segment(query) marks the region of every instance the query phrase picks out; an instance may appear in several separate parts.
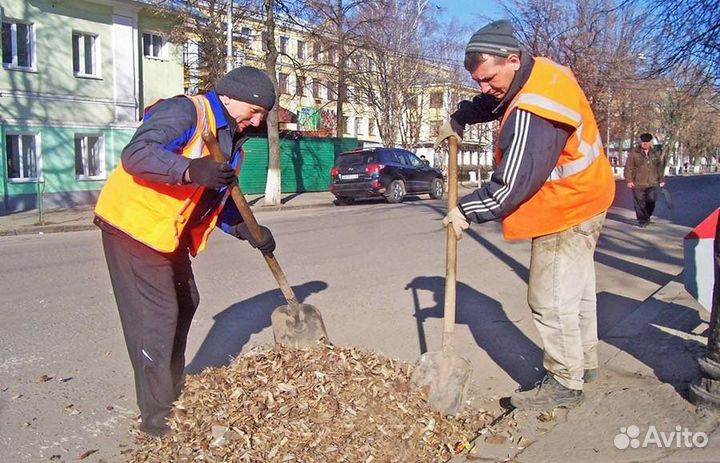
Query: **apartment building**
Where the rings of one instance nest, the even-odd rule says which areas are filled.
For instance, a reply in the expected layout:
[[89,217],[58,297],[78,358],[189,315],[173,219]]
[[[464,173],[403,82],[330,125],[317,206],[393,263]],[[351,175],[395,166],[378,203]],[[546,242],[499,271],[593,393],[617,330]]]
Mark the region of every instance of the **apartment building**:
[[[281,129],[320,136],[355,137],[365,146],[381,145],[377,118],[357,94],[351,83],[345,91],[345,103],[343,107],[343,133],[338,133],[336,125],[337,75],[338,53],[305,30],[295,25],[279,23],[276,31],[275,44],[280,54],[277,65],[280,106],[290,114],[280,115]],[[446,80],[430,85],[413,87],[417,111],[409,111],[404,117],[412,117],[418,136],[412,140],[412,148],[432,161],[435,156],[433,145],[437,130],[452,112],[461,99],[470,99],[479,91],[470,87],[450,83]],[[234,55],[236,65],[247,64],[264,68],[264,57],[267,50],[267,35],[264,24],[259,20],[247,19],[235,30]],[[472,126],[466,131],[459,161],[461,165],[492,165],[492,136],[488,126]],[[372,71],[373,62],[359,57],[348,61],[348,72]],[[441,79],[448,79],[450,71],[435,63],[427,62],[428,68]]]
[[2,67],[0,71],[0,185],[3,195],[0,213],[31,209],[44,205],[48,207],[92,204],[109,173],[119,160],[120,154],[139,124],[144,107],[162,97],[183,92],[182,49],[167,41],[169,26],[151,12],[145,2],[129,0],[5,0],[0,7],[2,23]]

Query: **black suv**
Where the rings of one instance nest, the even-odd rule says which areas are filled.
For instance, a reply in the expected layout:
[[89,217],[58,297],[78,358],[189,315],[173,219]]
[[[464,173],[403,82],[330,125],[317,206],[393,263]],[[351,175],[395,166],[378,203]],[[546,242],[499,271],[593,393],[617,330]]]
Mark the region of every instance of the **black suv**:
[[406,194],[429,194],[431,198],[437,199],[442,197],[444,190],[444,180],[441,172],[429,166],[427,162],[421,160],[414,154],[406,150],[394,148],[373,148],[342,153],[335,159],[335,166],[332,170],[330,191],[336,196],[338,204],[347,204],[355,199],[382,195],[391,203],[401,202]]

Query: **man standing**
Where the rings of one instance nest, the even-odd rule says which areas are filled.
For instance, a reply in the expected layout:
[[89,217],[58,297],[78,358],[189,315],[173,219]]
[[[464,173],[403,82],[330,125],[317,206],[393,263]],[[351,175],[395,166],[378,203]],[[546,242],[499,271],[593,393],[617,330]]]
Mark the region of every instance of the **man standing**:
[[502,219],[505,239],[532,239],[531,259],[528,287],[528,301],[543,344],[546,376],[536,388],[511,396],[511,404],[518,409],[544,409],[575,406],[583,400],[583,384],[597,377],[597,331],[594,252],[606,213],[614,197],[614,178],[601,142],[596,122],[588,101],[570,69],[544,58],[535,58],[521,49],[509,21],[496,21],[478,30],[471,38],[466,48],[465,67],[482,91],[471,101],[463,101],[441,129],[436,145],[452,135],[461,140],[465,125],[500,120],[497,150],[497,166],[489,183],[461,199],[458,207],[450,211],[444,220],[445,225],[452,225],[459,239],[471,220],[478,223]]
[[645,229],[651,221],[657,199],[657,187],[664,188],[664,164],[661,154],[651,147],[652,135],[644,132],[640,137],[640,147],[632,150],[627,159],[624,171],[624,175],[627,182],[627,186],[632,190],[638,226]]
[[[257,242],[249,232],[229,195],[229,186],[236,182],[243,158],[241,146],[247,138],[241,132],[249,126],[259,126],[275,103],[276,95],[272,83],[265,73],[252,67],[241,67],[233,70],[217,82],[213,92],[192,97],[179,96],[158,102],[147,110],[142,124],[122,153],[121,163],[109,178],[100,195],[95,211],[95,223],[102,231],[103,246],[127,347],[134,372],[137,400],[141,415],[140,430],[160,437],[168,431],[166,420],[184,385],[185,351],[188,330],[200,301],[189,258],[204,249],[209,235],[215,226],[267,253],[273,253],[276,244],[269,230],[262,226],[263,239]],[[223,163],[213,161],[201,137],[204,131],[217,138],[228,160]]]

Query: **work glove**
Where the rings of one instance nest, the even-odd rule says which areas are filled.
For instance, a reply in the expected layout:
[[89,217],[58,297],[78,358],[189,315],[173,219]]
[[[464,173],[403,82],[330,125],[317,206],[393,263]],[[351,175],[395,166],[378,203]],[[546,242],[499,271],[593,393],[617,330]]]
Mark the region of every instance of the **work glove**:
[[452,225],[457,240],[462,239],[463,231],[469,228],[469,223],[466,217],[459,207],[455,207],[446,215],[442,222],[446,227]]
[[196,183],[212,189],[218,189],[221,187],[231,185],[235,180],[235,173],[231,166],[226,162],[220,163],[216,162],[209,156],[205,156],[198,158],[192,159],[189,164],[188,173],[190,182]]
[[462,139],[464,130],[464,126],[454,120],[451,118],[443,124],[438,131],[438,135],[434,143],[434,149],[438,150],[440,146],[444,141],[452,136],[456,137],[458,144],[462,143]]
[[274,251],[276,247],[275,241],[271,232],[267,227],[259,226],[262,237],[259,241],[255,239],[245,223],[243,222],[232,227],[231,233],[237,238],[241,240],[246,240],[254,248],[258,249],[265,255],[271,255]]

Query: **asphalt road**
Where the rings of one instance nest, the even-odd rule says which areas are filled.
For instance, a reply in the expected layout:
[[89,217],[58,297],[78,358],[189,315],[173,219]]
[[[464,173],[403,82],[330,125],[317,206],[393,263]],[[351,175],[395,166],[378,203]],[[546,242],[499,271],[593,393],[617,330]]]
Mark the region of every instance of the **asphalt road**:
[[[97,231],[5,237],[0,239],[0,261],[4,265],[0,288],[0,460],[12,462],[48,461],[56,454],[63,461],[76,459],[89,450],[99,449],[85,461],[122,461],[121,451],[132,441],[127,431],[136,413],[133,382]],[[352,345],[413,362],[422,352],[440,349],[445,260],[445,233],[440,221],[446,209],[442,202],[422,199],[394,205],[371,201],[351,206],[288,211],[258,214],[259,222],[272,228],[278,243],[276,254],[299,298],[320,308],[332,342],[339,345]],[[473,226],[459,244],[457,349],[474,364],[474,395],[483,400],[494,400],[522,385],[530,385],[541,376],[541,351],[525,299],[530,242],[504,242],[498,223]],[[668,180],[675,206],[671,211],[660,201],[655,224],[646,229],[636,228],[629,194],[620,183],[615,207],[611,211],[596,255],[601,335],[633,311],[645,299],[682,272],[684,235],[720,204],[720,175],[695,177],[675,177]],[[191,330],[187,355],[188,371],[197,372],[208,366],[228,364],[230,358],[256,345],[272,343],[270,312],[284,301],[261,257],[247,245],[217,232],[193,264],[202,300]]]

